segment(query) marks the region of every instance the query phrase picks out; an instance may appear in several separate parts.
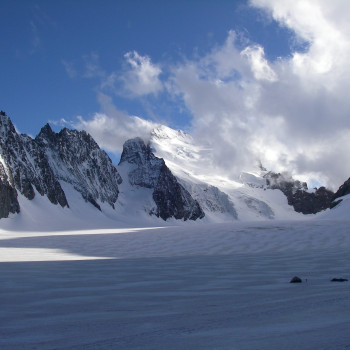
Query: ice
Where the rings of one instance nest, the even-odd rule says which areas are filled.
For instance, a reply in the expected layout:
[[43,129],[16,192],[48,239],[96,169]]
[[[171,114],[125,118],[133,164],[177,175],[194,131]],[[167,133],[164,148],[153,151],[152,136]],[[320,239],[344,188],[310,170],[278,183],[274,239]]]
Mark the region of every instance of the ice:
[[[350,303],[349,282],[331,283],[331,278],[349,278],[350,247],[349,220],[350,201],[348,196],[334,209],[302,219],[250,221],[234,220],[228,223],[164,221],[149,216],[138,203],[143,203],[150,193],[135,192],[134,203],[113,209],[106,204],[102,212],[98,211],[67,183],[62,183],[70,204],[70,209],[52,205],[46,197],[37,194],[31,202],[20,195],[21,213],[0,221],[0,350],[35,349],[81,350],[90,349],[153,349],[158,350],[199,349],[345,349],[350,347]],[[295,285],[288,282],[295,275],[303,279],[303,283]],[[129,190],[126,180],[121,186],[120,200],[122,204],[123,192]],[[275,191],[267,190],[265,195],[276,203]]]
[[[334,284],[329,280],[334,277],[349,277],[349,256],[350,248],[349,221],[328,218],[300,221],[235,222],[220,224],[183,224],[178,226],[104,229],[41,232],[31,231],[0,231],[0,274],[1,298],[0,321],[0,349],[229,349],[344,349],[350,346],[349,322],[350,298],[348,282]],[[288,283],[294,275],[301,277],[304,283],[296,285]]]

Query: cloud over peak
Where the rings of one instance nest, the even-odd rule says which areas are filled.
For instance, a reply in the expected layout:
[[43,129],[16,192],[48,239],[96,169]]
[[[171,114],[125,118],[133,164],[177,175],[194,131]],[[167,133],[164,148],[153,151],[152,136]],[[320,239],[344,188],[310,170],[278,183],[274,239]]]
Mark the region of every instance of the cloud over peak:
[[139,55],[136,51],[125,53],[124,57],[128,65],[124,72],[122,74],[120,78],[123,84],[123,88],[130,97],[137,97],[150,94],[156,94],[162,90],[163,86],[162,82],[159,77],[162,72],[161,68],[157,65],[152,63],[150,57],[144,56]]
[[[270,61],[265,56],[264,47],[257,43],[249,43],[242,49],[235,32],[230,30],[224,43],[217,45],[203,55],[181,60],[172,65],[153,63],[149,56],[142,56],[136,50],[124,54],[125,64],[123,70],[104,75],[102,88],[113,87],[112,91],[117,95],[132,98],[152,99],[152,103],[162,103],[165,97],[170,103],[176,103],[177,112],[184,109],[190,117],[193,137],[206,144],[214,151],[210,166],[232,175],[255,166],[258,158],[266,168],[278,171],[289,171],[296,176],[304,175],[304,179],[315,183],[319,182],[334,188],[350,176],[350,166],[347,161],[350,150],[350,122],[349,117],[350,101],[348,97],[350,69],[348,62],[350,55],[350,25],[347,19],[350,3],[344,1],[302,0],[291,1],[277,0],[251,0],[249,4],[262,10],[282,26],[289,28],[300,42],[307,43],[303,51],[295,49],[290,56]],[[142,136],[157,124],[130,116],[115,108],[111,97],[99,90],[99,98],[104,114],[97,114],[89,121],[79,119],[79,126],[86,129],[109,150],[120,150],[123,139],[132,136]]]

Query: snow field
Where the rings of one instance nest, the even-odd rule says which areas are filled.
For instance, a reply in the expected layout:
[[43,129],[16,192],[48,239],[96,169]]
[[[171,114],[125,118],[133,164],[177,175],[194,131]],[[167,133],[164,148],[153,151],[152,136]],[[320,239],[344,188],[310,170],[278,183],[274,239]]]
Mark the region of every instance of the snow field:
[[[350,277],[349,262],[350,252],[349,221],[308,220],[303,222],[269,221],[250,223],[187,225],[163,228],[90,230],[51,232],[17,232],[1,231],[0,236],[0,286],[2,306],[0,310],[0,349],[11,349],[213,349],[344,349],[349,347],[350,297],[348,282],[334,284],[329,280],[334,277]],[[288,282],[295,274],[305,281],[296,285]]]

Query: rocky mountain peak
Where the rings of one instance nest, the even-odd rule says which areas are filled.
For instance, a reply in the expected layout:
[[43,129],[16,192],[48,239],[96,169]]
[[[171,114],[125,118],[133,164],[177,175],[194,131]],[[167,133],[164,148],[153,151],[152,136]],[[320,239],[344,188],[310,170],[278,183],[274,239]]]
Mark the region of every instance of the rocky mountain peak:
[[305,214],[313,214],[329,208],[333,199],[333,192],[323,187],[310,192],[308,190],[307,184],[293,179],[290,175],[271,172],[264,175],[268,188],[281,190],[287,197],[288,204],[293,206],[295,211]]
[[5,113],[1,113],[0,116],[0,134],[1,138],[7,137],[9,133],[13,133],[12,134],[16,133],[15,127],[10,119]]
[[0,198],[4,204],[0,212],[0,217],[7,217],[9,213],[16,212],[20,210],[17,198],[17,190],[29,200],[33,199],[37,193],[48,198],[53,204],[59,204],[63,207],[69,206],[65,193],[61,186],[61,182],[69,183],[79,192],[86,201],[101,209],[99,203],[106,202],[113,207],[118,197],[118,185],[122,180],[116,168],[108,156],[97,144],[89,134],[84,131],[70,130],[66,128],[57,133],[53,131],[49,124],[45,125],[35,139],[23,134],[18,134],[9,117],[2,113],[0,113]]
[[131,164],[135,164],[138,166],[144,165],[156,158],[153,154],[149,145],[146,145],[144,141],[139,137],[137,137],[126,141],[123,146],[123,151],[121,156],[120,163],[127,162]]
[[339,189],[338,189],[334,195],[334,199],[336,199],[343,196],[350,194],[350,177],[349,179],[345,181],[343,185],[341,185]]
[[186,141],[189,139],[191,139],[190,135],[181,130],[175,130],[163,125],[160,125],[152,130],[151,133],[151,139],[154,140],[179,140]]
[[163,159],[156,157],[152,152],[150,146],[145,144],[141,138],[135,138],[125,142],[123,148],[120,165],[127,163],[134,165],[129,169],[128,178],[131,185],[153,189],[152,197],[156,205],[156,209],[150,213],[162,218],[164,221],[172,217],[176,219],[193,220],[204,217],[204,213],[198,202],[192,198],[190,194],[177,180],[165,163]]
[[48,160],[39,144],[30,137],[24,134],[18,134],[8,116],[1,115],[0,119],[1,123],[1,135],[0,150],[3,166],[3,171],[6,171],[7,180],[3,182],[3,186],[10,186],[12,190],[7,190],[8,193],[13,193],[12,197],[13,201],[17,200],[17,190],[30,200],[34,198],[37,191],[40,195],[46,195],[51,202],[55,204],[59,204],[63,207],[68,205],[67,199],[59,183],[55,177],[49,165]]
[[100,149],[98,145],[90,135],[84,131],[71,130],[66,128],[62,129],[59,133],[54,133],[49,126],[45,126],[36,138],[37,142],[41,145],[50,161],[51,166],[57,178],[71,184],[75,189],[81,193],[84,199],[94,205],[96,208],[101,209],[97,201],[106,202],[113,207],[118,197],[119,192],[118,187],[122,180],[116,168],[112,163],[106,152]]
[[56,139],[56,133],[52,130],[51,126],[47,123],[44,127],[42,127],[39,133],[36,137],[36,141],[39,143],[43,142],[55,143]]
[[350,177],[349,179],[345,181],[343,185],[340,186],[338,190],[334,193],[334,195],[332,199],[333,203],[331,205],[332,208],[339,204],[342,200],[343,199],[339,199],[339,198],[344,196],[350,194]]

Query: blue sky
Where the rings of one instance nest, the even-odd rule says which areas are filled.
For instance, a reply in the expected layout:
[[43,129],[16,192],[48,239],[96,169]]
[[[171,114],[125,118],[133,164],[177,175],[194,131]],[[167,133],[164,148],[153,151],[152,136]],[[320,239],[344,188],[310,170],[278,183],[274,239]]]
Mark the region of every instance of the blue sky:
[[307,180],[336,186],[350,176],[350,166],[345,166],[350,149],[347,141],[349,136],[348,67],[350,34],[348,12],[349,3],[345,0],[263,0],[211,1],[207,0],[177,1],[77,1],[39,1],[1,0],[0,11],[2,15],[0,109],[6,111],[20,131],[35,136],[47,121],[57,130],[64,126],[84,128],[109,152],[117,155],[126,139],[146,132],[158,123],[187,130],[200,140],[206,140],[213,149],[213,165],[223,169],[230,175],[247,167],[260,158],[270,169],[291,171],[296,175],[305,175]]
[[[104,1],[9,1],[3,0],[0,5],[2,16],[1,49],[1,107],[10,115],[21,131],[35,135],[48,120],[71,119],[79,115],[86,117],[101,110],[96,97],[96,86],[100,83],[98,74],[88,73],[87,65],[98,65],[100,70],[107,73],[122,71],[125,64],[124,55],[134,50],[141,55],[147,55],[155,62],[166,64],[173,64],[186,58],[204,54],[218,44],[223,44],[230,29],[244,35],[244,39],[263,44],[266,54],[271,59],[290,54],[290,31],[263,17],[260,10],[254,9],[244,1]],[[115,104],[121,109],[144,118],[164,118],[175,127],[186,127],[191,116],[180,112],[174,104],[168,99],[166,104],[158,101],[146,101],[139,99],[114,96]],[[150,112],[149,103],[153,105]]]

